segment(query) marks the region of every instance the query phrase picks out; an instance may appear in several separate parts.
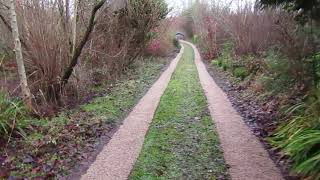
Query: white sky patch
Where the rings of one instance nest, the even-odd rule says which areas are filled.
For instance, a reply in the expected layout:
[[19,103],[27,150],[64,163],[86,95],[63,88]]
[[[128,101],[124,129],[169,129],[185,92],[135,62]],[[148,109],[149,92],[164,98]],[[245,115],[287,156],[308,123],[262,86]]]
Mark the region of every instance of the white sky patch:
[[187,8],[188,6],[188,1],[190,0],[166,0],[167,4],[168,4],[169,8],[172,8],[172,10],[170,14],[179,14],[182,10]]
[[[210,4],[218,4],[224,6],[230,6],[230,9],[234,11],[235,11],[239,8],[237,7],[244,7],[245,4],[249,3],[254,4],[256,0],[198,0],[201,2],[206,2]],[[169,7],[173,8],[171,14],[176,14],[180,12],[190,6],[192,2],[195,2],[195,0],[166,0],[167,4],[168,2]]]

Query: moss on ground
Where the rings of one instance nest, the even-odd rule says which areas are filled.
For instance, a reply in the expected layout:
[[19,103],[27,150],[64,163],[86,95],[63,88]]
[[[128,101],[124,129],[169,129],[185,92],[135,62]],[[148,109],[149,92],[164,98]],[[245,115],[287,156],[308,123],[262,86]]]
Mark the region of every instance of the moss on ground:
[[149,129],[140,155],[129,178],[130,180],[151,179],[228,179],[226,167],[220,147],[218,137],[208,111],[205,97],[198,79],[197,72],[193,59],[194,55],[191,46],[185,45],[185,51],[169,84],[161,100]]

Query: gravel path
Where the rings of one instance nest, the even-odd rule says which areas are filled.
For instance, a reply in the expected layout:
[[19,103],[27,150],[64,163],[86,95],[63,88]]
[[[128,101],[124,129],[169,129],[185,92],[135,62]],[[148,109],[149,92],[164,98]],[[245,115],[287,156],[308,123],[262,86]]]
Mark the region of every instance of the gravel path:
[[[229,167],[229,173],[233,180],[283,180],[281,173],[269,156],[269,155],[260,142],[245,124],[241,117],[232,106],[226,95],[216,84],[210,75],[207,71],[205,66],[201,59],[199,52],[193,44],[184,41],[182,42],[191,45],[195,53],[195,62],[198,71],[200,82],[207,98],[210,113],[216,126],[226,162]],[[176,67],[177,64],[182,55],[184,48],[182,48],[180,53],[172,62],[169,67],[147,93],[139,102],[123,123],[123,124],[97,157],[95,162],[91,165],[86,174],[80,178],[84,180],[122,180],[127,179],[140,152],[143,144],[145,135],[153,118],[155,111]]]
[[109,143],[105,146],[92,165],[91,165],[86,174],[81,177],[81,179],[86,180],[122,180],[127,179],[133,166],[135,161],[139,154],[143,144],[144,138],[149,126],[149,124],[152,120],[155,111],[159,103],[161,97],[167,86],[179,60],[181,58],[183,51],[183,47],[177,57],[173,60],[168,68],[135,107],[133,110],[125,120],[117,132],[113,136]]
[[201,84],[207,97],[210,112],[216,126],[226,162],[229,166],[229,172],[233,180],[282,180],[283,178],[279,170],[269,156],[269,155],[260,142],[252,133],[248,127],[245,124],[241,117],[232,106],[226,95],[216,84],[207,71],[205,66],[201,59],[199,52],[193,44],[187,42],[183,42],[192,46],[195,53],[195,61],[198,71]]

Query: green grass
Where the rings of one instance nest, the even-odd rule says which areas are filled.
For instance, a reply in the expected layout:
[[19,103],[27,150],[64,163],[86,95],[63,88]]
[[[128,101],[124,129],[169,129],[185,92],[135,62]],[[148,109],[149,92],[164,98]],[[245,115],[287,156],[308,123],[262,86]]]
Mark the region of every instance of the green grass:
[[193,61],[193,51],[191,47],[185,45],[185,52],[161,100],[152,123],[146,136],[144,144],[140,155],[129,178],[133,180],[158,179],[227,179],[225,163],[221,152],[217,135],[211,119],[208,112],[206,100],[200,85],[195,65]]

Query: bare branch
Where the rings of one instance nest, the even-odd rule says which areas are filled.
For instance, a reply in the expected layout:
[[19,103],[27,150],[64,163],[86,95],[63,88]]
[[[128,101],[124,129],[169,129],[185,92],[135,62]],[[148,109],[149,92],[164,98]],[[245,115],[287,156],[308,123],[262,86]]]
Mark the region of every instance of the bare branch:
[[67,83],[73,71],[75,66],[77,65],[79,56],[81,55],[82,50],[87,42],[91,33],[93,30],[96,23],[95,21],[95,17],[98,10],[103,6],[106,1],[107,0],[102,0],[97,4],[95,5],[91,13],[90,19],[89,22],[89,26],[88,26],[84,36],[82,39],[80,43],[76,48],[72,56],[71,61],[64,74],[62,78],[62,85],[68,84]]

